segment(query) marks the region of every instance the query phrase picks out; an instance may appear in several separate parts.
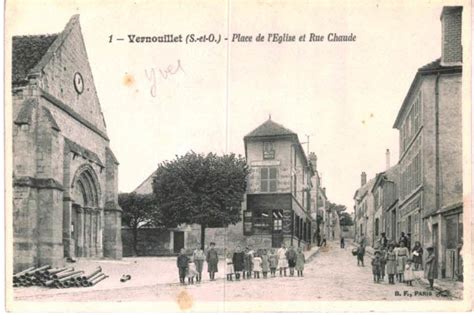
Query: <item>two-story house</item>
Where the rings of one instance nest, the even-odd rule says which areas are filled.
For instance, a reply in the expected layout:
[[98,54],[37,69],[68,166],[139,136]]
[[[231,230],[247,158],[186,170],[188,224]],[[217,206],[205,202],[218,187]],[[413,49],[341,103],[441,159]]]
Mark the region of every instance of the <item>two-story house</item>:
[[367,181],[367,176],[365,172],[362,172],[361,177],[361,187],[358,189],[356,191],[353,198],[355,203],[354,212],[355,210],[355,236],[357,243],[361,240],[363,235],[365,237],[367,242],[365,245],[374,246],[373,230],[374,228],[374,200],[372,192],[372,188],[375,182],[375,177],[368,182]]
[[372,190],[372,192],[374,199],[374,214],[373,212],[374,220],[373,237],[375,240],[379,240],[383,231],[388,239],[396,242],[400,231],[399,231],[397,215],[398,187],[399,174],[398,171],[398,164],[389,168],[385,171],[377,174]]
[[303,246],[311,243],[312,237],[312,228],[314,221],[311,216],[311,179],[315,173],[307,158],[296,133],[269,119],[261,125],[244,137],[245,155],[251,170],[248,181],[246,199],[246,206],[244,210],[243,221],[244,234],[251,244],[260,244],[264,247],[279,247],[283,243],[287,245],[299,245]]

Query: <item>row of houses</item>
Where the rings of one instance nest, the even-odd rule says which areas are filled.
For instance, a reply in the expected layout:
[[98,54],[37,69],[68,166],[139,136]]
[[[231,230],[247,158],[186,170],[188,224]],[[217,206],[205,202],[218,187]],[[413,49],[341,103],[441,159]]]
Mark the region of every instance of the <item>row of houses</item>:
[[440,278],[462,279],[463,209],[462,137],[462,44],[461,39],[462,7],[443,7],[441,15],[442,33],[442,53],[440,58],[418,69],[395,120],[393,127],[399,131],[399,158],[397,164],[390,167],[390,153],[387,149],[387,168],[368,181],[365,171],[361,176],[361,185],[355,192],[354,199],[356,238],[366,237],[369,246],[374,247],[383,232],[389,240],[397,241],[401,233],[410,234],[412,247],[417,240],[425,247],[429,245],[434,246],[437,259],[437,273]]
[[[322,185],[322,179],[317,167],[317,157],[315,153],[306,154],[296,133],[275,122],[270,118],[244,137],[245,156],[250,169],[246,193],[242,206],[242,220],[235,225],[219,228],[206,228],[206,242],[215,242],[218,249],[233,248],[238,245],[259,248],[277,248],[284,244],[309,248],[320,239],[330,239],[339,238],[339,222],[337,214],[331,212],[325,189]],[[174,228],[143,228],[139,230],[137,255],[168,255],[176,252],[181,248],[194,248],[199,247],[201,229],[199,225],[184,225]],[[131,230],[124,226],[122,234],[125,255],[133,255]],[[133,191],[139,194],[152,194],[153,173]]]

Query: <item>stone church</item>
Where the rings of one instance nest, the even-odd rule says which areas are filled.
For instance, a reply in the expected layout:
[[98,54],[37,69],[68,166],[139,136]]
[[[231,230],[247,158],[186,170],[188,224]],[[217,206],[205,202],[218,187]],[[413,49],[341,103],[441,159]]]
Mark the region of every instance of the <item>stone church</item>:
[[50,264],[54,266],[62,264],[67,257],[108,257],[118,259],[122,258],[121,227],[122,211],[118,204],[118,162],[110,148],[106,127],[88,59],[79,21],[79,15],[74,15],[61,33],[50,35],[16,36],[12,40],[13,152],[13,215],[14,269],[18,270],[34,265]]

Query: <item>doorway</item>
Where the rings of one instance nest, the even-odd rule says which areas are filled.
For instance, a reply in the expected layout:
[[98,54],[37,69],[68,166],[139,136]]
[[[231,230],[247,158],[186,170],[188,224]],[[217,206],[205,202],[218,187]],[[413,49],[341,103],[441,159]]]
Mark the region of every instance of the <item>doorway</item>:
[[437,278],[438,272],[438,267],[439,247],[439,227],[438,223],[432,225],[432,238],[434,250],[435,260],[435,269],[434,267],[435,273],[435,278]]
[[280,248],[283,241],[283,234],[282,230],[283,224],[283,210],[273,210],[272,213],[272,248]]
[[174,231],[173,234],[173,247],[174,253],[179,253],[179,252],[183,247],[184,249],[184,232],[180,231]]

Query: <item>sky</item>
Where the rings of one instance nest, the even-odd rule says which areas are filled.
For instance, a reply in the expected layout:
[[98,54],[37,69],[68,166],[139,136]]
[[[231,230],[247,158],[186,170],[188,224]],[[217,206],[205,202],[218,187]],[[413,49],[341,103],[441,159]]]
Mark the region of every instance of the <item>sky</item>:
[[[119,192],[130,192],[154,171],[159,163],[190,151],[244,154],[243,137],[269,118],[298,133],[301,143],[309,136],[309,150],[318,156],[318,168],[329,199],[352,209],[354,192],[360,185],[360,173],[365,170],[369,179],[385,169],[385,150],[390,149],[392,166],[398,159],[398,131],[392,128],[399,109],[418,68],[441,56],[441,31],[440,16],[442,5],[436,1],[397,1],[361,2],[356,5],[341,1],[305,1],[291,2],[207,1],[191,7],[187,1],[131,1],[125,2],[101,1],[100,6],[89,1],[67,1],[63,2],[18,0],[7,12],[7,31],[14,35],[59,33],[73,14],[80,14],[80,22],[98,94],[106,122],[111,147],[119,161]],[[148,36],[170,34],[212,34],[231,38],[234,33],[254,37],[252,42],[186,43],[128,43],[127,35]],[[271,33],[298,35],[313,33],[326,36],[331,33],[356,35],[356,42],[255,42],[259,32],[266,37]]]

